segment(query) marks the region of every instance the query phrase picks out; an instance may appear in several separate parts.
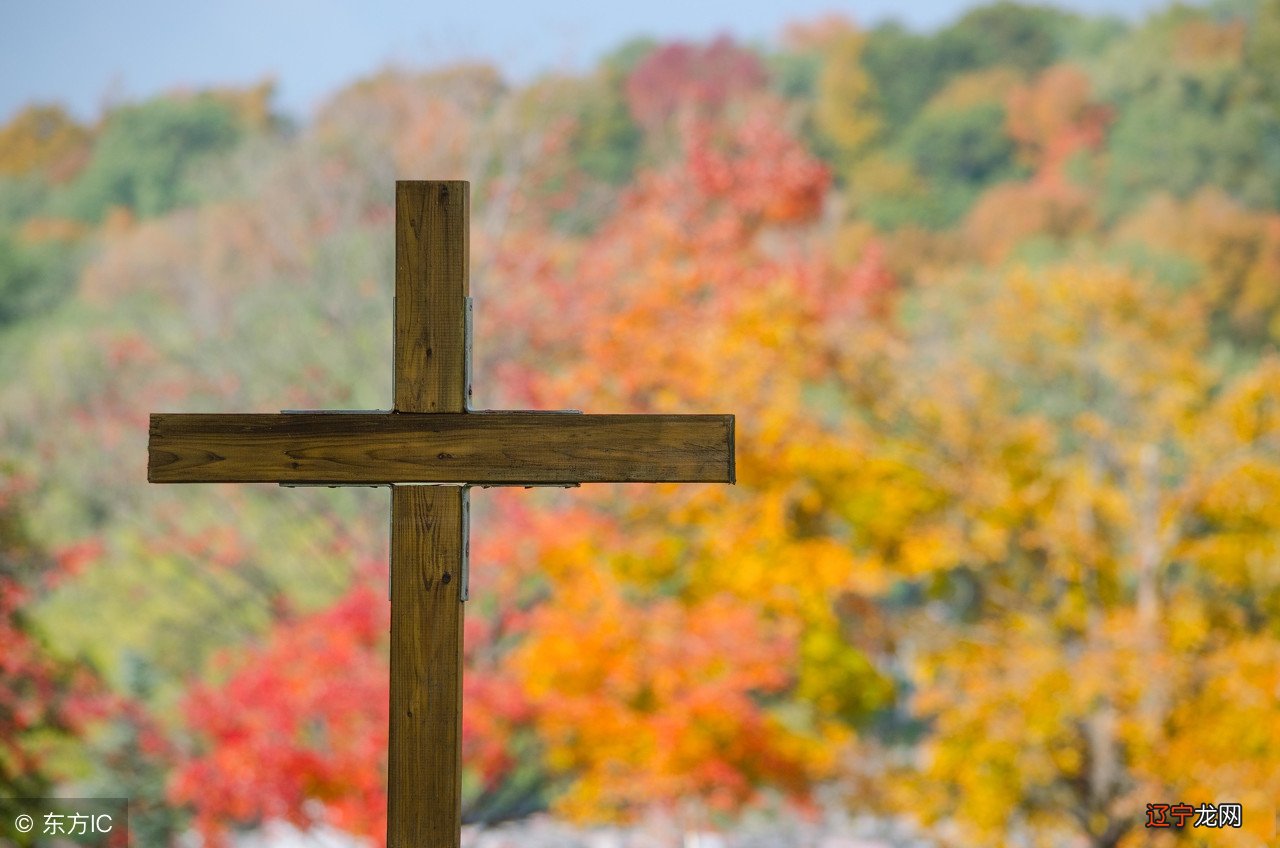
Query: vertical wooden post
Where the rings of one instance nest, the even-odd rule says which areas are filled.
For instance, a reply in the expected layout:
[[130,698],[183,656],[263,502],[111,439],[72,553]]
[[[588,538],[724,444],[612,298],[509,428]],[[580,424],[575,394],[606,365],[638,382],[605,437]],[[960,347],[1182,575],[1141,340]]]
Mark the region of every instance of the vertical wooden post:
[[[467,489],[454,486],[392,486],[390,713],[388,764],[388,848],[459,848],[461,823],[460,777],[463,560],[466,546],[464,520]],[[394,360],[395,412],[464,412],[467,404],[467,333],[469,186],[463,181],[417,181],[396,183],[396,279]]]
[[459,598],[464,488],[456,486],[392,486],[391,590],[391,706],[388,775],[388,848],[445,848],[460,845],[460,740],[463,606]]
[[469,294],[469,184],[464,181],[401,181],[396,183],[396,255],[394,365],[394,408],[400,412],[463,412],[467,403],[466,366],[467,298]]

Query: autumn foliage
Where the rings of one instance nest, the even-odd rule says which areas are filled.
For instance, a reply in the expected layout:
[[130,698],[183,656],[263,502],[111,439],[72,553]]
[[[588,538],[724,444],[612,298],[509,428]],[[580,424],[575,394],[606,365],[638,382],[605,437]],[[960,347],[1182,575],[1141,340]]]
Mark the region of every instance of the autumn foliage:
[[1280,134],[1275,54],[1280,5],[1260,0],[1209,11],[1181,6],[1126,25],[1015,3],[978,8],[932,33],[826,18],[793,27],[782,48],[763,50],[731,41],[625,45],[589,73],[512,83],[488,65],[382,72],[344,88],[292,132],[271,113],[270,87],[176,95],[121,107],[83,128],[54,107],[31,107],[0,130],[0,421],[7,473],[0,491],[0,788],[43,789],[80,780],[139,799],[154,844],[173,844],[191,826],[214,845],[273,819],[384,838],[387,692],[386,492],[240,487],[146,487],[140,473],[148,411],[381,407],[389,396],[392,179],[470,178],[475,400],[480,407],[736,413],[737,486],[587,486],[567,492],[476,491],[465,657],[464,816],[480,824],[543,810],[582,822],[627,822],[654,811],[689,810],[726,827],[747,810],[833,806],[905,820],[938,845],[1192,845],[1191,835],[1144,828],[1146,803],[1241,802],[1246,826],[1212,834],[1222,845],[1250,844],[1280,790],[1280,570],[1280,188],[1273,144]]

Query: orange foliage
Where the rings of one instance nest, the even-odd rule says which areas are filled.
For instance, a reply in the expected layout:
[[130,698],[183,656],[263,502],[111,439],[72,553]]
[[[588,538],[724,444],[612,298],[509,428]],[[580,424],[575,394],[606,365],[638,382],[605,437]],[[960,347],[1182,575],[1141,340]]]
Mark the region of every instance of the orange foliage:
[[1008,95],[1006,106],[1008,132],[1017,143],[1022,157],[1035,169],[1042,180],[1063,180],[1062,168],[1078,151],[1095,149],[1103,140],[1111,115],[1110,109],[1093,101],[1089,79],[1080,68],[1064,64],[1049,68],[1029,84],[1016,86]]
[[0,129],[0,174],[17,175],[43,171],[52,182],[66,182],[88,161],[91,139],[90,132],[75,121],[59,106],[31,105],[16,114],[9,123]]
[[[897,286],[873,240],[850,269],[838,269],[812,247],[830,185],[828,172],[785,130],[778,105],[713,128],[695,121],[685,124],[684,157],[670,166],[641,173],[616,210],[586,244],[519,242],[520,255],[502,261],[530,272],[529,303],[555,317],[556,334],[530,336],[540,354],[538,374],[522,371],[517,380],[540,406],[640,410],[731,409],[738,414],[738,492],[712,487],[666,487],[658,499],[601,491],[542,542],[539,564],[554,588],[535,612],[514,666],[532,700],[550,766],[576,778],[558,806],[572,816],[623,816],[696,793],[720,809],[733,809],[772,786],[799,800],[832,769],[850,739],[849,723],[887,699],[889,685],[853,643],[832,599],[879,585],[878,562],[865,563],[835,539],[845,528],[836,503],[865,456],[804,409],[802,385],[852,357],[851,338],[872,346],[876,321],[890,313]],[[927,539],[905,554],[920,568],[938,555]]]
[[573,792],[560,801],[561,811],[581,818],[628,814],[653,803],[697,795],[716,809],[730,810],[753,798],[760,784],[770,784],[804,794],[832,763],[831,752],[795,733],[763,704],[782,695],[792,683],[789,658],[795,653],[794,622],[764,620],[738,600],[722,596],[685,604],[673,599],[629,600],[615,578],[598,570],[582,548],[561,554],[575,564],[555,565],[556,601],[535,611],[529,622],[533,635],[514,660],[517,674],[535,709],[550,766],[576,774]]
[[1209,309],[1247,339],[1280,341],[1280,289],[1274,282],[1280,275],[1280,214],[1248,210],[1219,189],[1205,188],[1183,203],[1166,196],[1157,196],[1118,227],[1115,236],[1117,242],[1136,241],[1169,254],[1184,256],[1197,262],[1204,272],[1196,295],[1204,299]]
[[19,231],[19,237],[25,241],[36,243],[46,241],[75,241],[86,235],[89,231],[89,227],[82,222],[64,218],[31,218],[24,221]]
[[967,215],[962,227],[963,244],[968,251],[987,262],[996,263],[1008,257],[1020,245],[1031,238],[1042,238],[1063,243],[1074,237],[1096,231],[1100,225],[1090,192],[1064,181],[1042,179],[1024,183],[1002,183],[985,192]]
[[1239,64],[1244,57],[1247,28],[1244,20],[1235,20],[1221,23],[1204,18],[1194,18],[1181,24],[1173,35],[1173,57],[1178,65],[1185,66],[1200,63],[1210,63]]

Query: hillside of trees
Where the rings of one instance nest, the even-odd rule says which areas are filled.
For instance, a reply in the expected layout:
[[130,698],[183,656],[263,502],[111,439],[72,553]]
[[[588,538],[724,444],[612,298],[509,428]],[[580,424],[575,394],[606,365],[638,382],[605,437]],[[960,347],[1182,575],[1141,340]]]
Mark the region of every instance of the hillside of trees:
[[466,639],[464,816],[482,824],[544,811],[574,822],[630,822],[654,810],[691,809],[712,825],[782,809],[803,817],[825,804],[913,821],[938,846],[1194,846],[1205,830],[1146,829],[1148,803],[1241,803],[1245,827],[1213,831],[1213,845],[1250,845],[1271,832],[1280,785],[1280,0],[1226,0],[1128,22],[1000,1],[929,33],[832,17],[795,23],[768,44],[627,42],[585,72],[512,83],[487,64],[384,71],[339,90],[305,121],[277,113],[271,86],[180,93],[116,106],[86,125],[55,104],[32,104],[0,127],[0,797],[56,791],[129,798],[138,845],[167,845],[194,827],[210,846],[269,820],[328,825],[383,844],[387,726],[387,498],[385,490],[146,485],[147,413],[389,407],[395,179],[471,180],[476,407],[736,413],[738,483],[476,492]]

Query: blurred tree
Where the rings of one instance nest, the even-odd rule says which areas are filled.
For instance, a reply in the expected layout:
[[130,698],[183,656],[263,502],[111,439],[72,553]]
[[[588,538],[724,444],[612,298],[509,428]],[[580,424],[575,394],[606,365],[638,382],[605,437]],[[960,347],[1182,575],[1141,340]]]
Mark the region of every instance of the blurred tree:
[[1016,173],[1013,144],[1003,131],[1005,111],[1001,104],[989,102],[968,108],[951,109],[944,106],[924,111],[908,129],[903,138],[903,148],[919,172],[944,191],[952,186],[967,188],[975,192],[986,186]]
[[164,846],[175,844],[190,827],[190,817],[185,810],[169,802],[167,795],[168,778],[178,759],[175,746],[149,706],[154,696],[153,673],[141,657],[130,656],[122,696],[117,698],[115,708],[99,734],[85,741],[98,768],[93,778],[88,782],[86,794],[92,797],[124,797],[129,801],[129,830],[131,838],[142,844]]
[[1011,83],[1006,77],[983,72],[981,85],[972,90],[961,84],[962,77],[941,92],[906,128],[892,152],[868,161],[868,181],[859,187],[859,172],[852,175],[852,193],[858,209],[872,221],[888,228],[910,223],[935,228],[947,227],[959,220],[987,186],[1019,176],[1022,172],[1015,159],[1015,145],[1004,130],[1006,116],[998,88],[992,89],[990,80],[1003,80],[1006,87]]
[[[1277,754],[1270,742],[1188,757],[1198,738],[1228,738],[1253,721],[1253,704],[1278,705],[1273,673],[1257,663],[1280,652],[1266,609],[1280,596],[1280,580],[1246,550],[1272,550],[1280,525],[1259,512],[1280,497],[1280,421],[1274,414],[1278,364],[1272,357],[1233,377],[1207,363],[1207,320],[1198,300],[1115,271],[1066,268],[960,282],[927,292],[903,374],[915,374],[900,402],[920,437],[921,462],[943,493],[957,537],[954,559],[929,579],[914,647],[918,691],[911,704],[932,726],[919,773],[904,774],[902,804],[959,823],[966,844],[1011,844],[1026,832],[1047,842],[1072,830],[1093,846],[1146,846],[1145,801],[1202,796],[1211,779],[1223,782],[1213,791],[1264,802],[1280,783]],[[1239,701],[1213,682],[1229,667]],[[1243,510],[1239,521],[1223,519],[1230,508]]]
[[1246,64],[1246,23],[1238,17],[1220,21],[1200,9],[1180,6],[1152,18],[1143,28],[1114,47],[1099,71],[1101,95],[1115,108],[1116,118],[1107,143],[1108,165],[1105,175],[1104,212],[1113,217],[1130,210],[1149,192],[1161,189],[1183,199],[1205,184],[1218,185],[1251,207],[1272,207],[1280,203],[1280,175],[1274,166],[1280,159],[1280,116],[1257,96],[1262,77]]
[[968,11],[955,23],[939,32],[937,39],[946,52],[957,57],[956,61],[965,69],[975,69],[1001,65],[1011,66],[1028,75],[1039,71],[1055,62],[1063,47],[1063,34],[1076,15],[1055,8],[1000,0]]
[[231,655],[222,657],[225,679],[219,686],[196,685],[188,695],[183,709],[199,744],[172,775],[171,799],[194,809],[196,825],[207,838],[221,844],[230,825],[246,826],[274,819],[289,821],[305,829],[321,822],[370,838],[385,833],[385,754],[387,739],[387,679],[378,649],[387,628],[387,605],[374,590],[362,586],[325,611],[300,617],[282,606],[276,629],[265,645],[236,661]]
[[1079,17],[1059,10],[1008,2],[997,2],[970,11],[953,24],[929,35],[912,33],[898,23],[881,24],[869,34],[863,61],[873,80],[873,90],[877,92],[886,124],[886,138],[891,139],[904,129],[947,80],[958,74],[999,65],[1009,66],[1028,76],[1057,61],[1079,25]]
[[43,210],[52,189],[46,180],[35,174],[28,174],[20,177],[8,176],[0,176],[0,231],[11,232],[17,229],[26,220],[39,214]]
[[1203,188],[1183,203],[1167,195],[1158,195],[1119,225],[1114,235],[1116,242],[1137,242],[1154,248],[1165,255],[1186,257],[1199,265],[1195,293],[1205,303],[1214,333],[1236,346],[1247,349],[1280,343],[1280,291],[1274,283],[1280,271],[1280,214],[1249,210],[1218,188]]
[[1047,243],[1064,248],[1083,236],[1098,232],[1101,223],[1097,215],[1093,196],[1087,191],[1064,180],[1037,180],[1026,182],[1005,182],[985,191],[967,214],[959,231],[964,252],[985,262],[998,263],[1016,254],[1019,248],[1033,242],[1041,244]]
[[188,172],[209,154],[227,151],[243,136],[246,128],[242,116],[228,103],[226,97],[203,93],[183,98],[159,98],[143,104],[121,107],[108,115],[94,145],[89,162],[58,200],[67,213],[83,220],[100,221],[109,208],[118,205],[145,217],[157,215],[193,199],[187,180]]
[[613,184],[625,183],[630,178],[639,158],[643,139],[640,127],[633,119],[626,97],[626,82],[635,68],[656,46],[648,39],[634,39],[602,59],[591,88],[583,98],[572,144],[573,153],[581,168],[594,177]]
[[1253,4],[1254,13],[1246,28],[1246,60],[1261,87],[1264,98],[1272,110],[1280,110],[1280,2],[1276,0],[1259,0]]
[[91,143],[91,135],[88,129],[79,124],[58,105],[31,105],[17,113],[10,122],[0,129],[0,175],[19,176],[39,172],[52,182],[63,182],[72,177],[86,161]]
[[1044,178],[1063,179],[1070,158],[1083,150],[1094,150],[1104,139],[1111,111],[1094,101],[1088,76],[1076,66],[1063,64],[1047,69],[1030,83],[1014,87],[1006,98],[1006,108],[1008,132],[1018,146],[1020,159]]
[[282,128],[284,124],[283,120],[273,112],[272,103],[276,93],[276,85],[273,80],[267,79],[251,87],[239,88],[207,88],[203,93],[215,100],[224,104],[230,109],[242,129],[250,133],[259,133]]
[[828,36],[822,46],[823,68],[818,79],[814,112],[815,125],[833,151],[834,159],[842,172],[847,173],[864,151],[874,142],[881,129],[881,121],[875,109],[875,93],[872,87],[872,79],[863,66],[862,58],[867,36],[849,25],[836,30]]
[[691,110],[695,115],[706,118],[716,115],[738,96],[764,88],[767,78],[764,64],[755,52],[738,46],[729,36],[721,36],[705,46],[676,42],[653,48],[636,66],[626,81],[626,94],[631,113],[637,123],[651,132],[660,128],[683,110]]
[[[803,247],[829,187],[829,173],[784,129],[782,105],[756,102],[754,112],[688,132],[681,161],[642,172],[620,208],[567,263],[547,265],[529,299],[580,330],[539,351],[538,374],[522,376],[537,404],[659,410],[732,402],[738,414],[739,498],[709,491],[623,507],[604,490],[536,540],[550,592],[529,614],[530,630],[511,663],[531,701],[549,767],[573,781],[556,808],[577,817],[623,817],[694,794],[718,810],[732,811],[772,788],[802,800],[818,780],[831,775],[854,726],[888,700],[891,686],[874,662],[856,648],[832,598],[857,587],[851,554],[840,542],[850,527],[839,506],[851,460],[842,436],[822,426],[834,409],[810,418],[800,404],[803,380],[836,356],[840,336],[883,312],[895,283],[874,260],[843,274]],[[667,344],[672,330],[697,343]]]

